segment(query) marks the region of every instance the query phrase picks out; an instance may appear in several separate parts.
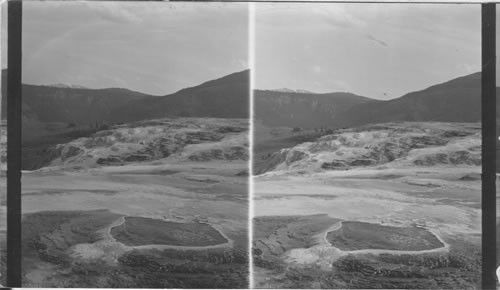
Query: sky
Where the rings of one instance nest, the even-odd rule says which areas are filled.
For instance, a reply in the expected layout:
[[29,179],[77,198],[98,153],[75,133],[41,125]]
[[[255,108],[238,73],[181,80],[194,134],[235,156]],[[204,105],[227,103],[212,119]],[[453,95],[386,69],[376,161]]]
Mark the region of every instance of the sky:
[[[75,85],[96,88],[120,87],[155,95],[164,95],[239,71],[248,69],[248,9],[245,3],[192,3],[142,2],[65,2],[25,1],[23,7],[23,83],[47,85],[54,84]],[[5,58],[2,63],[5,68]]]
[[481,57],[481,7],[477,4],[419,4],[313,3],[257,3],[255,9],[255,87],[259,89],[275,89],[280,88],[303,89],[319,93],[332,92],[348,92],[377,99],[390,99],[465,75],[480,71]]

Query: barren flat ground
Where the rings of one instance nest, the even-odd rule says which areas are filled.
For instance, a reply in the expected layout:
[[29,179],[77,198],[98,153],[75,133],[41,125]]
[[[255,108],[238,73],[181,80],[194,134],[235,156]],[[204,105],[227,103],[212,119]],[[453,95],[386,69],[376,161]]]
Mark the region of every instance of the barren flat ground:
[[480,245],[481,229],[480,194],[481,190],[479,161],[481,156],[475,153],[480,142],[479,126],[475,124],[419,123],[394,123],[342,130],[319,139],[282,150],[271,156],[274,169],[254,178],[255,194],[254,256],[255,286],[261,288],[478,288],[480,274]]
[[46,167],[33,171],[23,172],[23,287],[83,287],[236,288],[247,287],[247,198],[248,147],[247,140],[247,121],[235,119],[164,119],[113,128],[86,138],[80,138],[61,147],[61,156]]

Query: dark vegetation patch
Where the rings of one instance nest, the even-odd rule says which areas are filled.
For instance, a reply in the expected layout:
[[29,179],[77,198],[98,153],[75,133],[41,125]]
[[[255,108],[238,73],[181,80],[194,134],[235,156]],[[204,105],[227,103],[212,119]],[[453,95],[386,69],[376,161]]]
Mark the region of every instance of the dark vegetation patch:
[[243,170],[241,171],[236,174],[235,175],[235,176],[240,177],[248,177],[249,175],[249,174],[248,170]]
[[[25,215],[23,221],[23,271],[24,275],[37,268],[39,263],[49,263],[55,266],[50,277],[36,285],[30,285],[29,280],[23,280],[23,286],[28,287],[63,287],[70,288],[75,286],[85,288],[210,288],[214,289],[231,288],[248,288],[248,256],[246,234],[234,239],[234,248],[198,250],[133,250],[118,258],[118,265],[111,265],[103,260],[74,260],[68,256],[66,250],[71,246],[78,243],[91,243],[101,239],[95,231],[110,224],[121,216],[104,210],[94,211],[60,211],[42,212]],[[5,248],[0,240],[0,267],[5,265]],[[1,267],[0,271],[4,271],[5,267]]]
[[22,223],[22,243],[23,259],[37,259],[56,264],[67,265],[71,261],[64,251],[75,244],[84,243],[91,243],[100,239],[96,231],[105,227],[121,216],[105,210],[96,210],[94,211],[54,211],[40,212],[24,215]]
[[434,234],[423,228],[415,227],[396,227],[360,222],[342,222],[342,227],[337,230],[329,232],[326,237],[331,244],[340,249],[346,251],[369,249],[397,250],[406,251],[413,251],[428,250],[438,248],[444,246]]
[[334,160],[330,162],[325,162],[321,164],[321,168],[327,170],[346,170],[350,169],[350,168],[347,163],[343,160]]
[[207,289],[248,288],[248,258],[246,252],[238,252],[227,249],[210,249],[201,251],[188,251],[166,250],[162,251],[152,250],[135,250],[127,253],[118,258],[118,266],[111,266],[101,261],[84,262],[77,262],[72,268],[70,274],[59,274],[70,280],[65,283],[69,286],[74,286],[90,288],[148,288]]
[[[332,269],[325,270],[316,265],[297,265],[286,264],[280,259],[281,251],[276,251],[274,254],[267,250],[268,242],[260,236],[255,236],[253,253],[255,266],[267,269],[264,281],[257,281],[258,286],[261,282],[265,285],[273,285],[272,288],[291,289],[429,289],[480,289],[481,263],[480,245],[469,241],[462,236],[447,240],[451,245],[449,252],[412,255],[395,255],[387,254],[373,255],[369,254],[359,255],[347,255],[332,263]],[[259,218],[254,230],[257,234],[271,236],[279,234],[277,229],[288,226],[282,224],[281,227],[276,221],[296,223],[289,217]],[[302,226],[308,228],[311,223],[303,223]],[[288,251],[290,244],[284,243]],[[286,242],[286,234],[282,236]]]
[[185,180],[199,182],[212,184],[210,183],[221,183],[219,182],[221,181],[208,178],[202,178],[188,177],[184,177]]
[[285,148],[290,148],[302,143],[306,142],[310,142],[314,141],[323,134],[319,132],[312,132],[308,131],[303,133],[290,135],[263,140],[259,140],[256,133],[255,138],[254,149],[253,168],[253,175],[258,175],[269,171],[272,166],[268,163],[274,163],[269,161],[270,158],[274,158],[273,153]]
[[217,132],[224,134],[229,133],[237,133],[244,132],[248,130],[249,129],[245,127],[227,126],[222,126],[217,129]]
[[[89,137],[98,130],[94,128],[90,128],[88,129],[84,129],[72,130],[65,132],[40,136],[34,139],[23,139],[22,145],[22,158],[21,165],[23,170],[35,170],[48,165],[55,159],[59,158],[63,152],[62,148],[55,145],[60,144],[64,144],[76,139],[83,137]],[[65,153],[68,159],[73,154],[75,154],[75,150],[66,150]]]
[[460,137],[464,137],[469,136],[474,134],[474,132],[470,131],[461,131],[449,130],[451,131],[446,131],[441,135],[446,138]]
[[274,169],[280,164],[284,162],[288,165],[292,163],[300,160],[306,157],[308,155],[305,153],[297,150],[285,149],[285,150],[277,152],[270,154],[266,161],[265,165],[262,165],[256,172],[256,174],[261,174]]
[[440,185],[429,182],[425,183],[420,183],[409,181],[407,181],[403,182],[409,185],[425,187],[432,188],[442,187]]
[[384,254],[376,256],[372,255],[349,255],[338,260],[332,265],[336,274],[332,277],[327,278],[322,286],[329,288],[338,288],[341,284],[343,288],[358,289],[375,288],[388,289],[478,289],[480,280],[481,257],[475,246],[475,251],[466,252],[459,248],[451,249],[450,253],[411,255],[394,255]]
[[173,222],[156,219],[140,217],[125,217],[125,221],[122,225],[111,228],[111,234],[116,240],[128,246],[135,246],[155,244],[161,245],[184,246],[193,246],[198,247],[216,245],[226,243],[227,239],[222,236],[221,233],[208,224],[195,222],[183,223]]
[[[198,251],[191,250],[181,251],[174,250],[154,251],[139,251],[135,250],[124,255],[119,258],[120,270],[128,275],[136,278],[131,286],[138,286],[150,288],[213,288],[217,289],[224,288],[248,288],[248,261],[247,252],[240,252],[229,249],[208,249],[210,250]],[[123,286],[119,284],[115,286]]]
[[145,171],[136,171],[116,172],[112,174],[127,175],[162,175],[160,176],[172,175],[182,172],[178,170],[174,170],[166,169],[165,170],[161,170]]
[[479,173],[472,173],[463,176],[459,178],[459,180],[464,181],[476,181],[481,180],[481,174]]

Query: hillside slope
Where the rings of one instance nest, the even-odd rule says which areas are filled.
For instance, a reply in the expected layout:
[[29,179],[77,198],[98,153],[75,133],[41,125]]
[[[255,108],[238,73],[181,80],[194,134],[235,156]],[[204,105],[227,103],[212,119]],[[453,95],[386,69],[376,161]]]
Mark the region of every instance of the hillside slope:
[[423,90],[409,93],[399,98],[391,100],[375,102],[367,104],[360,104],[349,109],[336,116],[333,122],[335,128],[348,127],[372,123],[378,123],[398,121],[419,121],[450,122],[479,122],[481,119],[481,73],[476,73],[469,75],[457,78],[444,83],[435,85]]
[[[43,122],[41,123],[53,122],[72,123],[86,125],[98,122],[107,122],[110,118],[119,119],[124,118],[121,116],[112,116],[112,114],[120,113],[113,110],[117,106],[122,106],[133,100],[142,100],[146,98],[153,98],[153,96],[148,95],[122,88],[93,89],[58,86],[47,86],[23,84],[22,89],[23,96],[22,105],[23,117],[29,123]],[[6,119],[7,104],[7,70],[2,70],[2,119]]]
[[350,129],[338,130],[332,134],[324,136],[313,142],[306,142],[290,148],[285,148],[272,154],[261,167],[256,169],[256,174],[260,174],[270,171],[300,171],[347,170],[355,168],[373,167],[380,166],[398,167],[432,166],[436,165],[449,166],[462,165],[469,166],[477,166],[481,164],[481,148],[480,125],[476,123],[400,122],[364,126]]
[[42,122],[62,122],[80,124],[91,124],[97,122],[108,122],[110,118],[119,120],[127,117],[113,109],[117,106],[123,106],[134,100],[143,100],[154,97],[140,93],[120,88],[100,89],[96,90],[52,87],[44,86],[23,85],[23,112],[31,118],[36,119]]
[[379,102],[379,101],[356,95],[349,93],[329,93],[325,94],[301,93],[290,91],[254,90],[254,104],[255,118],[264,124],[270,126],[285,126],[292,127],[313,128],[328,127],[332,126],[334,119],[337,115],[359,104],[370,104]]
[[[97,122],[103,123],[118,123],[169,117],[210,117],[233,118],[248,118],[249,102],[249,70],[231,74],[215,80],[208,81],[200,85],[184,89],[170,95],[162,96],[153,96],[121,88],[93,89],[53,86],[43,86],[23,84],[23,115],[27,121],[33,123],[40,122],[44,123],[51,122],[73,123],[81,125],[92,125]],[[2,70],[2,118],[6,119],[6,70]]]
[[183,89],[173,94],[161,97],[135,101],[121,107],[116,107],[115,111],[119,112],[125,116],[121,121],[128,122],[142,120],[146,119],[145,116],[149,119],[169,117],[205,117],[228,118],[248,118],[249,114],[249,97],[250,75],[249,70],[243,71],[231,74],[218,79],[209,81],[193,87]]
[[75,139],[67,143],[53,146],[50,151],[52,158],[43,166],[87,167],[124,165],[155,161],[168,158],[170,164],[177,162],[195,162],[248,160],[248,122],[242,119],[187,118],[178,118],[174,119],[161,119],[142,121],[114,126],[106,130],[102,130],[88,136]]

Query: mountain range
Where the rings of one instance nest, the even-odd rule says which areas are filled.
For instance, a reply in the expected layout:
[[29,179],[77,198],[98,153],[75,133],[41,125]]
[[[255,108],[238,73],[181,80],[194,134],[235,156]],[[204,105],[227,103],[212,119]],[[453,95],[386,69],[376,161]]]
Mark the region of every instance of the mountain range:
[[[162,96],[154,96],[141,93],[122,88],[90,89],[71,86],[47,86],[24,84],[22,86],[23,98],[22,102],[23,118],[27,123],[38,122],[58,122],[80,124],[84,125],[98,122],[113,123],[126,122],[165,117],[209,117],[232,118],[249,118],[249,70],[234,73],[193,87],[183,89],[173,94]],[[6,119],[6,77],[7,71],[3,69],[2,75],[2,119]]]
[[[481,118],[481,73],[474,73],[407,94],[399,98],[385,101],[377,100],[344,92],[339,92],[319,94],[293,90],[254,90],[254,117],[265,125],[310,128],[341,128],[373,123],[398,121],[480,122]],[[245,70],[181,90],[173,94],[162,96],[154,96],[132,91],[125,88],[91,89],[68,86],[46,86],[23,84],[23,118],[28,122],[58,122],[80,124],[91,124],[97,122],[118,123],[166,117],[200,117],[249,118],[249,71]],[[2,98],[2,118],[6,117],[5,98]],[[7,74],[3,73],[1,81],[5,84]],[[6,85],[2,85],[2,91],[4,97]]]
[[284,88],[280,88],[278,89],[274,89],[273,91],[281,92],[294,93],[314,93],[312,92],[307,90],[301,89],[296,89]]
[[218,79],[212,80],[193,87],[183,89],[173,94],[165,96],[135,100],[121,106],[117,106],[116,113],[116,117],[123,121],[134,121],[151,118],[172,117],[207,117],[230,118],[249,118],[249,102],[250,76],[249,69],[222,77]]
[[481,73],[476,73],[461,77],[418,91],[409,93],[399,98],[385,101],[377,100],[348,93],[330,93],[326,94],[298,93],[291,91],[283,91],[255,90],[254,95],[254,106],[255,118],[270,126],[283,126],[309,128],[319,128],[323,127],[334,128],[349,127],[372,123],[376,123],[396,121],[429,121],[452,122],[479,122],[481,118]]
[[361,104],[343,112],[337,116],[334,121],[337,127],[348,127],[371,123],[377,123],[397,121],[424,121],[447,122],[481,122],[481,73],[475,73],[461,77],[414,92],[409,93],[399,98],[386,101],[378,101],[367,104]]
[[311,128],[315,128],[332,126],[335,120],[335,117],[357,105],[374,102],[376,100],[348,93],[328,93],[324,94],[288,92],[284,91],[260,90],[254,90],[254,114],[256,119],[269,126],[281,126]]

